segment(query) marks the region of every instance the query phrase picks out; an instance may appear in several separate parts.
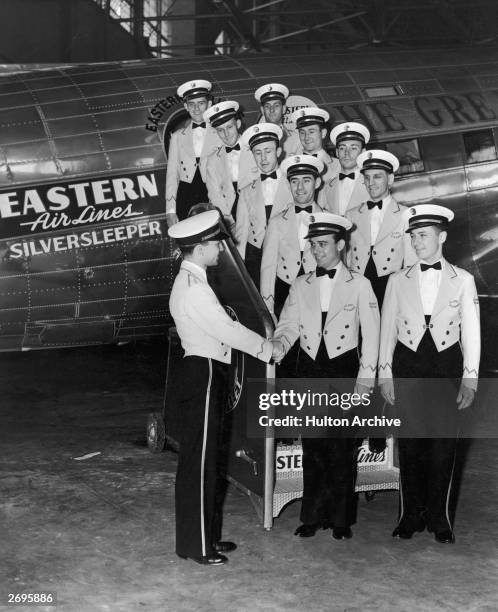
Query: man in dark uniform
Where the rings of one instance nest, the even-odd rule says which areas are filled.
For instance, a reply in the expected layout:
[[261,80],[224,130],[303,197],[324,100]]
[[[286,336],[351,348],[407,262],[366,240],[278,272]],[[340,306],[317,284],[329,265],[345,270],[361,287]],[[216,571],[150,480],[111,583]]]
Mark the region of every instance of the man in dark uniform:
[[206,178],[206,166],[207,156],[221,143],[216,133],[211,127],[207,128],[202,115],[211,105],[211,82],[204,80],[196,80],[183,83],[177,90],[177,94],[184,100],[184,106],[191,118],[179,129],[174,132],[171,136],[168,155],[166,181],[166,218],[168,227],[187,217],[191,207],[198,203],[207,202],[208,198],[205,182]]
[[[407,539],[426,528],[434,533],[437,543],[454,543],[454,535],[448,509],[457,447],[458,411],[471,405],[476,390],[480,356],[480,336],[479,305],[473,276],[445,260],[442,253],[448,227],[454,216],[450,209],[436,205],[419,205],[410,209],[409,232],[419,263],[393,274],[388,283],[382,316],[379,376],[383,396],[389,404],[394,406],[404,425],[416,437],[398,439],[400,470],[400,518],[392,536]],[[428,387],[422,382],[411,383],[409,379],[438,378],[437,386]]]
[[[307,238],[317,265],[316,270],[295,279],[281,314],[274,337],[275,347],[282,346],[277,361],[291,349],[298,338],[300,342],[300,351],[297,359],[296,376],[302,378],[356,379],[354,393],[367,393],[373,388],[377,365],[380,319],[376,300],[369,281],[361,275],[348,269],[341,261],[341,253],[344,249],[347,231],[351,229],[351,221],[338,215],[323,212],[311,215]],[[318,528],[332,528],[334,539],[348,539],[352,537],[351,526],[355,521],[356,442],[349,431],[342,431],[332,437],[302,439],[303,451],[303,497],[301,513],[302,524],[294,534],[303,537],[313,536]],[[344,381],[337,381],[343,393],[353,393],[353,388],[342,388]],[[362,335],[361,357],[358,352],[360,327]]]
[[180,436],[179,456],[175,489],[176,517],[176,553],[183,558],[189,558],[203,565],[223,565],[228,559],[221,553],[235,550],[235,543],[221,541],[221,509],[219,505],[218,443],[221,433],[222,417],[227,401],[227,368],[231,361],[232,348],[244,351],[267,363],[272,356],[272,343],[229,317],[207,282],[206,268],[217,264],[223,238],[227,237],[220,228],[218,211],[207,211],[173,225],[167,232],[176,241],[183,254],[183,261],[172,289],[169,305],[185,354],[182,364],[182,392],[180,401],[184,426]]

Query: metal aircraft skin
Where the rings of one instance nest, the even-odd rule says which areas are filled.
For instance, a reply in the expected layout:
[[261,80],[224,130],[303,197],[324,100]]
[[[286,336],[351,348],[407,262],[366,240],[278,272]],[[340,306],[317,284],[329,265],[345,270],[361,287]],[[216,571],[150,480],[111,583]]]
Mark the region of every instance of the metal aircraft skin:
[[241,105],[246,126],[258,121],[259,109],[252,93],[261,85],[273,81],[285,83],[291,91],[286,116],[298,107],[315,104],[329,110],[332,123],[360,120],[371,128],[374,143],[402,155],[402,174],[395,180],[394,196],[404,204],[434,202],[450,206],[457,215],[447,248],[448,259],[474,273],[488,322],[493,327],[494,300],[498,295],[497,255],[498,221],[498,162],[496,152],[498,121],[498,48],[417,51],[391,50],[304,56],[249,55],[240,57],[219,56],[131,61],[58,67],[2,74],[0,83],[0,351],[125,341],[165,332],[170,322],[168,299],[174,272],[173,246],[166,236],[164,196],[168,134],[186,114],[176,92],[178,85],[190,79],[205,78],[212,82],[214,99],[236,99]]

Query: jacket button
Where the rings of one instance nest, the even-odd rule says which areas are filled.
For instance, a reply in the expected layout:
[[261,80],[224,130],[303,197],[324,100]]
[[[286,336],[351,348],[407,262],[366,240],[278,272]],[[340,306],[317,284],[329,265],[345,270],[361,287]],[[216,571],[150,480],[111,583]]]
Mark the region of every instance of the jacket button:
[[386,267],[381,268],[385,271],[386,269],[387,271],[387,267]]
[[396,250],[393,248],[391,248],[391,252],[394,252]]
[[224,355],[225,357],[227,354],[227,352],[225,352]]
[[411,334],[411,331],[409,330],[407,330],[407,334]]
[[431,323],[430,322],[429,326],[432,330],[433,327],[433,324]]
[[303,339],[307,339],[307,335],[302,336],[305,338]]
[[343,335],[341,335],[340,338],[343,339],[346,337]]
[[412,346],[413,342],[412,339],[411,341],[410,339],[409,344],[411,344]]
[[387,257],[387,261],[390,261],[392,259],[388,258]]
[[443,340],[441,344],[444,345],[447,343],[444,341]]
[[285,270],[288,268],[285,266],[283,266],[283,269]]
[[326,330],[323,332],[325,336],[326,334],[327,336],[328,331]]
[[307,349],[310,350],[310,346],[307,346]]
[[453,321],[451,321],[450,320],[449,325],[452,325],[453,323]]
[[357,247],[355,247],[352,249],[356,252],[357,251]]
[[450,332],[448,329],[446,332],[446,335],[449,335],[450,333]]
[[373,254],[376,255],[376,251],[374,250],[373,249]]
[[345,327],[347,329],[350,327],[349,324],[346,324]]
[[337,349],[335,350],[339,350],[342,348],[339,346],[335,348]]
[[409,323],[405,320],[404,323],[406,325]]
[[289,275],[286,275],[286,278],[289,279]]

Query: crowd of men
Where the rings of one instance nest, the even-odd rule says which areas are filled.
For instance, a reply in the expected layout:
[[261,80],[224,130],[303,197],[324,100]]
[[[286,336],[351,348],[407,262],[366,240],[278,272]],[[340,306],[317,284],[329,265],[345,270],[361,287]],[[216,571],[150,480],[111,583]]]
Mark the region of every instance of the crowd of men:
[[[454,212],[444,207],[427,203],[410,208],[397,202],[390,192],[400,161],[386,150],[366,148],[371,136],[366,126],[356,122],[341,123],[329,130],[329,112],[316,107],[298,108],[290,119],[296,130],[290,131],[283,122],[289,90],[279,82],[259,86],[254,95],[261,108],[262,121],[243,130],[239,104],[231,100],[212,104],[210,82],[198,79],[179,86],[178,92],[191,119],[171,135],[166,182],[166,211],[169,235],[176,240],[184,258],[171,294],[170,307],[185,353],[183,407],[185,416],[176,484],[177,554],[205,565],[223,565],[236,544],[221,540],[221,505],[218,445],[223,409],[226,401],[226,370],[234,347],[266,362],[275,361],[279,377],[355,379],[354,392],[372,394],[373,407],[380,412],[386,402],[408,421],[413,417],[413,396],[425,409],[416,416],[430,421],[437,412],[445,423],[455,421],[454,435],[414,437],[399,440],[400,480],[400,517],[392,536],[407,539],[427,528],[441,544],[455,542],[448,506],[457,444],[457,412],[473,403],[480,358],[478,301],[473,276],[446,261],[441,253]],[[303,497],[298,537],[312,537],[318,529],[331,529],[335,540],[351,539],[355,513],[356,444],[351,436],[338,435],[303,440]],[[207,281],[206,269],[216,264],[227,227],[254,282],[276,322],[275,336],[269,341],[229,318]],[[453,382],[436,401],[430,391],[396,386],[396,379],[450,378]],[[196,204],[209,202],[217,209],[192,216],[188,213]],[[370,439],[371,450],[383,450],[384,439]],[[328,138],[335,151],[335,158],[327,152]]]

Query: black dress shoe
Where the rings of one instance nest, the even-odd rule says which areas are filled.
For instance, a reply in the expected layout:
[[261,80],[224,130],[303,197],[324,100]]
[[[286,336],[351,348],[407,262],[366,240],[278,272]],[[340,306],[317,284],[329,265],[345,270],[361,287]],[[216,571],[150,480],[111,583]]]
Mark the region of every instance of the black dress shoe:
[[334,539],[340,540],[347,539],[351,539],[353,535],[350,527],[334,527],[333,530],[332,535]]
[[218,553],[227,553],[236,550],[237,546],[234,542],[228,541],[218,541],[218,542],[214,544],[213,549]]
[[422,532],[425,528],[425,524],[422,518],[416,521],[403,521],[394,529],[392,533],[392,537],[404,539],[411,539],[415,532]]
[[301,525],[295,530],[294,535],[297,535],[301,537],[310,537],[314,536],[318,528],[318,525],[314,524],[308,525],[310,524],[304,524],[302,525]]
[[455,543],[455,538],[453,532],[449,529],[443,529],[445,530],[441,530],[435,531],[434,536],[436,541],[443,544],[451,543]]
[[209,555],[197,557],[188,557],[177,553],[180,558],[185,559],[190,559],[195,562],[202,565],[215,566],[222,565],[228,562],[228,558],[225,556],[217,553],[213,553]]

